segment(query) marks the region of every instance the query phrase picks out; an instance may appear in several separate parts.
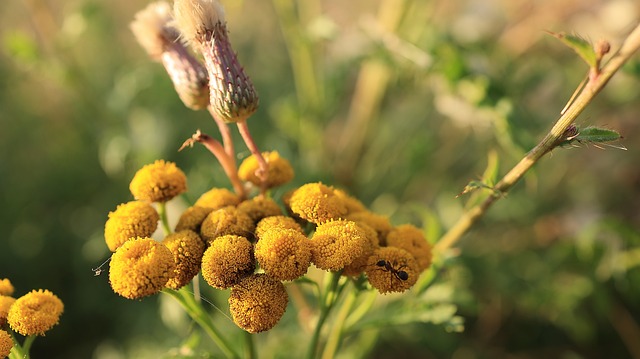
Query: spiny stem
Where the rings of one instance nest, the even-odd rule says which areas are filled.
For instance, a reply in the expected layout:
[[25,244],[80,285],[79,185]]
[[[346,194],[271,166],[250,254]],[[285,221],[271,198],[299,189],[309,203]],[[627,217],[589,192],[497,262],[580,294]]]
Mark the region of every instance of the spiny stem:
[[235,165],[235,161],[228,155],[223,147],[218,141],[206,134],[201,133],[198,129],[195,134],[191,138],[184,142],[180,149],[181,150],[188,146],[192,147],[194,142],[198,142],[204,145],[218,160],[232,184],[237,195],[244,199],[246,195],[244,188],[238,176],[237,169]]
[[[602,69],[598,76],[591,78],[572,104],[564,112],[541,142],[536,146],[516,165],[494,186],[495,190],[504,193],[508,192],[538,160],[557,146],[566,130],[575,120],[591,101],[604,87],[610,79],[629,59],[640,47],[640,25],[638,25],[625,40],[620,49]],[[491,205],[504,196],[489,196],[484,202],[472,208],[464,214],[460,218],[438,242],[435,246],[434,251],[439,254],[456,244],[475,222],[484,215]]]

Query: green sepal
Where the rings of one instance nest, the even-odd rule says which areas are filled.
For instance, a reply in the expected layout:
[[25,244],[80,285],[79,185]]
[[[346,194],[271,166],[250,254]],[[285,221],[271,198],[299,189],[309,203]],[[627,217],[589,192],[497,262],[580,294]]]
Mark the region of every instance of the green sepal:
[[556,33],[548,31],[546,32],[553,36],[572,49],[588,64],[590,68],[598,69],[598,59],[595,51],[592,44],[590,42],[579,36],[574,35],[570,35],[563,33]]

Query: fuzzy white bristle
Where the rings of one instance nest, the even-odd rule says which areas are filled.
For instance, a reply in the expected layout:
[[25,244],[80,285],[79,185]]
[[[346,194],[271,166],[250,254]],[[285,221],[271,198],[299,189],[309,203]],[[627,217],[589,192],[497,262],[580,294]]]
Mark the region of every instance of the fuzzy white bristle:
[[172,22],[172,10],[169,3],[161,1],[151,3],[142,10],[136,13],[134,21],[130,25],[131,30],[139,43],[151,57],[156,59],[162,54],[166,41],[172,41],[176,39],[170,39],[172,32],[168,28],[169,23]]
[[218,0],[176,0],[174,4],[174,11],[175,25],[180,31],[185,40],[191,42],[195,41],[198,35],[202,35],[208,30],[213,30],[216,24],[225,22],[224,9]]

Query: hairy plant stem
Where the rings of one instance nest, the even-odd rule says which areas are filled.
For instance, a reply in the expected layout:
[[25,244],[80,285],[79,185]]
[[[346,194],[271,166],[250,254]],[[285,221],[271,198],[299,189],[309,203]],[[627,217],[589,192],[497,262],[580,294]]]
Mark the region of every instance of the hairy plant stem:
[[234,351],[232,347],[215,327],[209,314],[204,311],[200,305],[198,305],[193,297],[186,289],[175,290],[165,288],[162,292],[170,295],[180,303],[190,317],[202,327],[202,328],[222,351],[227,358],[240,358],[238,354]]
[[168,235],[172,232],[170,227],[169,224],[167,212],[166,207],[166,202],[159,202],[158,205],[158,211],[160,218],[164,235]]
[[329,278],[325,277],[325,287],[319,296],[319,309],[320,311],[318,319],[308,347],[306,358],[308,359],[312,359],[316,357],[320,335],[324,324],[338,298],[340,290],[338,285],[341,276],[341,272],[329,272],[328,275]]
[[[538,160],[556,147],[561,141],[566,130],[593,99],[604,87],[610,79],[629,59],[640,47],[640,25],[638,25],[627,37],[618,51],[601,70],[597,76],[592,76],[577,97],[556,122],[548,134],[494,186],[495,193],[504,194],[510,190]],[[456,244],[475,222],[484,215],[491,205],[504,196],[491,195],[480,204],[475,206],[462,215],[459,219],[437,243],[434,248],[434,252],[441,254],[446,250]]]

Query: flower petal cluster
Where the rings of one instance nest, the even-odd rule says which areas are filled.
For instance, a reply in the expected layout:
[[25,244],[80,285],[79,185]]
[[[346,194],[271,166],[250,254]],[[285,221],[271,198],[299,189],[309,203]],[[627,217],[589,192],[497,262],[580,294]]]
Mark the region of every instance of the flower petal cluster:
[[292,193],[289,203],[292,212],[307,221],[318,224],[343,217],[347,212],[347,208],[342,199],[334,193],[334,189],[321,183],[309,183],[300,187]]
[[363,223],[356,223],[364,232],[366,237],[366,241],[364,243],[363,250],[362,254],[353,260],[353,262],[345,266],[342,272],[343,275],[354,277],[358,276],[364,272],[368,263],[369,258],[373,253],[376,249],[380,247],[379,245],[377,232],[371,227]]
[[255,223],[245,212],[238,210],[236,207],[228,206],[211,212],[202,223],[200,233],[202,238],[210,244],[218,237],[230,234],[242,236],[247,236],[253,232],[255,228]]
[[138,238],[126,242],[113,254],[110,262],[109,279],[112,289],[118,294],[129,299],[137,299],[154,294],[160,291],[174,274],[175,267],[174,256],[166,246],[150,238]]
[[182,230],[169,235],[161,242],[172,252],[176,266],[172,276],[166,284],[167,288],[178,289],[184,286],[190,282],[200,270],[201,262],[205,247],[205,243],[196,232],[189,230]]
[[244,201],[237,206],[238,210],[246,213],[255,223],[257,223],[262,219],[266,217],[282,215],[282,211],[277,203],[272,199],[261,195]]
[[17,300],[14,298],[9,296],[1,295],[0,296],[0,327],[3,327],[6,323],[7,325],[7,318],[10,306]]
[[368,211],[361,211],[359,212],[351,213],[346,216],[346,219],[353,221],[357,223],[363,223],[373,228],[377,232],[380,245],[386,245],[386,238],[392,227],[388,217],[381,215]]
[[420,229],[410,224],[405,224],[396,227],[389,232],[386,239],[388,246],[392,246],[404,249],[412,255],[417,261],[420,271],[427,269],[431,265],[432,259],[432,255],[431,246]]
[[34,290],[17,299],[10,308],[7,318],[8,323],[12,330],[24,336],[39,335],[43,335],[60,321],[59,319],[64,310],[64,306],[62,302],[58,297],[48,290]]
[[199,234],[203,220],[214,210],[212,208],[202,207],[193,205],[195,206],[188,207],[181,215],[175,228],[175,231],[187,230],[191,230]]
[[4,358],[8,357],[13,347],[13,341],[11,336],[8,332],[4,330],[0,330],[0,358]]
[[299,223],[292,218],[287,216],[279,215],[275,216],[266,217],[259,221],[256,226],[255,233],[257,239],[260,240],[260,239],[266,231],[277,228],[280,229],[290,229],[295,230],[302,234],[304,234],[303,230]]
[[216,238],[210,245],[205,252],[202,259],[202,275],[209,285],[215,288],[222,289],[228,288],[236,284],[243,278],[253,273],[255,269],[255,262],[252,244],[245,237],[234,235],[225,235]]
[[154,233],[158,226],[159,216],[155,209],[149,203],[141,201],[133,201],[118,205],[115,211],[109,213],[108,218],[105,224],[105,239],[109,249],[113,252],[129,239],[139,237],[149,237]]
[[367,239],[366,232],[354,222],[345,220],[331,220],[317,226],[316,230],[311,239],[312,262],[319,268],[325,270],[336,271],[341,269],[350,264],[355,260],[362,255],[369,240]]
[[236,206],[241,202],[241,198],[236,194],[232,192],[225,188],[212,188],[212,189],[202,194],[194,204],[194,206],[209,208],[212,210],[214,210],[229,206]]
[[275,326],[284,314],[288,303],[288,295],[282,282],[265,274],[254,274],[244,279],[232,288],[229,300],[229,307],[233,320],[238,326],[251,333],[256,333],[268,330]]
[[238,174],[239,178],[244,181],[250,182],[257,186],[263,186],[266,188],[272,188],[280,186],[291,181],[294,176],[294,171],[289,161],[279,155],[277,151],[269,151],[261,153],[268,165],[268,173],[267,180],[264,184],[257,173],[260,168],[258,161],[254,155],[248,157],[239,165]]
[[367,277],[370,284],[382,294],[393,292],[404,292],[413,286],[416,282],[420,273],[418,264],[411,254],[403,249],[395,247],[382,247],[375,250],[368,260],[369,262],[365,271]]
[[271,276],[280,280],[290,281],[304,275],[307,271],[311,261],[311,245],[309,240],[305,235],[294,229],[290,229],[272,228],[261,233],[261,237],[255,246],[255,256],[262,269]]
[[130,190],[134,197],[139,200],[145,200],[151,202],[166,202],[178,195],[186,191],[187,187],[186,180],[186,176],[183,171],[178,168],[175,163],[162,160],[158,160],[151,164],[146,165],[137,171],[130,183]]
[[5,278],[0,280],[0,295],[9,296],[13,294],[15,289],[14,288],[14,287],[8,278]]

